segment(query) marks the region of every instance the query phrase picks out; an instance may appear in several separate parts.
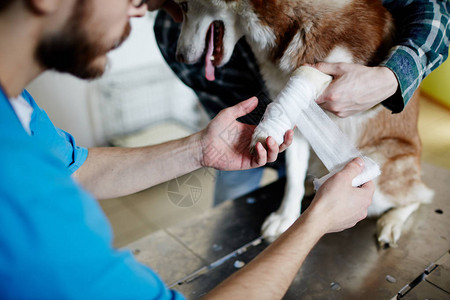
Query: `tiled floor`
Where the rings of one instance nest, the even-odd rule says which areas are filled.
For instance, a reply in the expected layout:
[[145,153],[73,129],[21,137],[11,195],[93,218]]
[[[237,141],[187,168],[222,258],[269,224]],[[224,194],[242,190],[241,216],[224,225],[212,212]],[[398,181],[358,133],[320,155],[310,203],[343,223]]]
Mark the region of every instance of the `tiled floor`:
[[[112,225],[115,235],[114,246],[121,247],[154,231],[171,225],[181,220],[185,220],[203,212],[211,206],[214,186],[215,170],[201,169],[188,175],[180,180],[187,180],[193,177],[197,179],[196,199],[194,204],[187,207],[181,207],[173,196],[178,193],[174,190],[176,182],[162,184],[131,196],[114,199],[102,200],[101,204]],[[419,121],[419,129],[423,144],[423,161],[445,168],[450,169],[450,110],[443,107],[421,96],[421,109]],[[275,179],[275,174],[268,170],[263,179],[264,184]],[[171,137],[175,138],[174,127],[170,127]],[[178,194],[187,194],[180,190]],[[180,131],[180,135],[187,134]],[[163,136],[167,136],[166,132]],[[180,188],[183,188],[181,183]]]

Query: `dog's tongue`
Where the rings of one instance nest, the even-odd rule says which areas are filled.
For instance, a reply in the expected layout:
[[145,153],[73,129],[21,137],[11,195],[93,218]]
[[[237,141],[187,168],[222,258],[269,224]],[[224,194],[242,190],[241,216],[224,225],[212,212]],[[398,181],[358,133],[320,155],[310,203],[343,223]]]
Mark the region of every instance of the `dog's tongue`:
[[211,60],[211,56],[213,55],[214,45],[214,26],[215,25],[211,24],[210,29],[210,37],[207,51],[205,61],[205,73],[206,79],[210,81],[214,81],[215,79],[215,68]]

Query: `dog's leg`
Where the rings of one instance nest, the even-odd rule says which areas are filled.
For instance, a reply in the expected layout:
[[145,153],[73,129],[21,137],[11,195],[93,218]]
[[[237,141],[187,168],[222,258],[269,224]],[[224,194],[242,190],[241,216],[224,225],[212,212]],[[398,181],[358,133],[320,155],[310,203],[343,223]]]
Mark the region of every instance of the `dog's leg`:
[[332,77],[317,70],[311,67],[303,66],[296,70],[290,78],[288,83],[273,102],[269,104],[261,122],[255,129],[250,146],[250,149],[253,153],[255,145],[260,142],[264,145],[268,136],[270,136],[280,145],[282,144],[286,131],[292,129],[296,124],[300,115],[307,110],[314,101],[328,85],[331,81]]
[[406,221],[411,214],[418,209],[420,203],[418,202],[403,206],[397,207],[390,210],[379,218],[377,222],[377,230],[378,242],[380,247],[388,246],[393,247],[397,247],[397,243],[401,235],[403,226]]
[[420,152],[413,153],[414,147],[409,147],[404,141],[396,139],[385,139],[372,147],[364,149],[364,152],[373,159],[379,162],[382,167],[382,175],[375,182],[376,188],[372,203],[368,211],[368,216],[376,216],[386,212],[385,214],[381,215],[377,223],[377,236],[380,247],[386,246],[397,247],[397,243],[401,235],[404,224],[410,215],[418,208],[421,203],[430,203],[435,193],[423,183],[421,178],[420,159]]
[[286,184],[285,193],[281,204],[277,211],[272,213],[265,221],[262,227],[262,234],[268,241],[272,242],[280,235],[290,227],[300,215],[301,203],[305,191],[304,184],[309,157],[309,146],[307,142],[297,129],[295,130],[294,139],[292,144],[286,151]]

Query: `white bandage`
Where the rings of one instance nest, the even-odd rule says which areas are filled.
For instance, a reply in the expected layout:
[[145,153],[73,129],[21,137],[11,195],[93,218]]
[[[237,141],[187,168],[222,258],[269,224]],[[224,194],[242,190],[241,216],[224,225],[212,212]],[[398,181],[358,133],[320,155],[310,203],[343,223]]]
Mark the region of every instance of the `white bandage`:
[[315,102],[315,101],[332,80],[332,77],[321,72],[314,68],[305,66],[299,68],[292,76],[287,85],[274,102],[268,105],[267,109],[261,122],[255,130],[256,135],[260,132],[270,132],[272,136],[279,145],[283,142],[285,132],[296,125],[309,143],[330,173],[321,179],[316,179],[314,183],[316,190],[329,177],[338,172],[349,162],[356,157],[362,157],[365,162],[365,167],[362,173],[353,180],[352,185],[357,186],[361,185],[368,181],[373,179],[381,173],[377,164],[368,157],[364,157],[341,131],[338,127]]
[[283,143],[285,131],[293,128],[296,123],[298,116],[302,111],[306,110],[311,103],[319,96],[332,80],[332,77],[321,72],[311,67],[301,67],[294,72],[285,88],[281,92],[275,100],[267,106],[265,113],[261,122],[255,130],[255,136],[260,132],[270,132],[272,136],[279,145]]

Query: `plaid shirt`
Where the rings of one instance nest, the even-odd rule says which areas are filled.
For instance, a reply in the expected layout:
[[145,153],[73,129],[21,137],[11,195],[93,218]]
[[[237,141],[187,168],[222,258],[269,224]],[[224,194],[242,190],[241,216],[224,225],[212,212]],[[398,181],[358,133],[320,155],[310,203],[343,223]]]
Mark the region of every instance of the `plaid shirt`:
[[392,70],[396,75],[399,83],[399,89],[396,96],[383,102],[385,106],[394,112],[400,112],[411,98],[423,79],[442,63],[444,62],[448,55],[449,48],[450,26],[450,1],[446,0],[410,0],[406,1],[392,0],[384,0],[383,3],[393,16],[396,22],[397,33],[396,46],[391,49],[387,57],[380,65],[385,66]]
[[[381,103],[395,113],[402,111],[423,79],[446,59],[448,55],[450,28],[449,22],[450,0],[383,0],[384,4],[390,11],[396,20],[397,32],[396,46],[391,49],[387,58],[380,64],[391,69],[397,76],[399,83],[399,88],[396,94]],[[252,124],[258,123],[269,101],[268,94],[251,49],[243,37],[236,45],[230,62],[215,71],[216,80],[212,82],[207,81],[204,75],[204,65],[203,60],[193,65],[188,65],[177,62],[175,58],[176,46],[181,24],[175,23],[164,11],[160,11],[155,21],[154,29],[157,42],[166,61],[179,78],[187,85],[193,88],[209,115],[213,117],[222,109],[233,105],[252,96],[257,95],[260,101],[258,108],[251,114],[245,117],[241,121]]]

